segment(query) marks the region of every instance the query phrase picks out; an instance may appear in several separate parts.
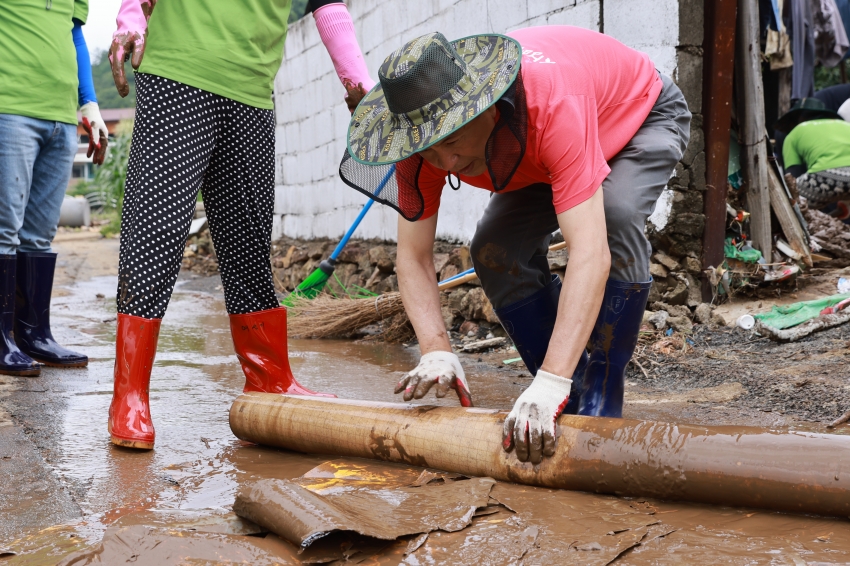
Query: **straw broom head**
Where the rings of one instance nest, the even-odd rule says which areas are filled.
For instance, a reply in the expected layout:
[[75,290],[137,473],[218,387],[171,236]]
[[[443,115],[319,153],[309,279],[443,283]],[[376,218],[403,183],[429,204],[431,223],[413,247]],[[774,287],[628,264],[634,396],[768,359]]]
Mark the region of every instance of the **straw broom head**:
[[309,338],[340,338],[349,337],[362,328],[405,312],[400,293],[394,292],[367,299],[353,299],[346,297],[339,298],[326,294],[320,295],[313,299],[296,299],[288,309],[288,335],[292,337]]

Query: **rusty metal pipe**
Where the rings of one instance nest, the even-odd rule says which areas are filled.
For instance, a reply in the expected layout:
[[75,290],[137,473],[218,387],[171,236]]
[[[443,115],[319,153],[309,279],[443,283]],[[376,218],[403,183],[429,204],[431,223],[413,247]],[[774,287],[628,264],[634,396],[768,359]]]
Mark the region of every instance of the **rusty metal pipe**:
[[378,459],[537,486],[629,496],[646,497],[846,517],[850,516],[850,437],[802,432],[778,432],[763,428],[684,425],[598,417],[560,416],[556,454],[538,466],[519,462],[513,453],[507,455],[500,447],[504,411],[474,408],[444,407],[252,393],[241,395],[230,408],[230,426],[239,439],[301,452]]

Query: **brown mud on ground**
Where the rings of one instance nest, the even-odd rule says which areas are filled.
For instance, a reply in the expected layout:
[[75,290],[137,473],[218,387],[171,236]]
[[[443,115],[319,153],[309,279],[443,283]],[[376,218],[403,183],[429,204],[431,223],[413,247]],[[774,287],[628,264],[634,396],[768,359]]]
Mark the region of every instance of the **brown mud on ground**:
[[[60,268],[52,313],[54,332],[61,342],[86,352],[92,360],[88,368],[67,370],[45,368],[39,378],[0,378],[0,564],[56,564],[77,550],[84,553],[77,565],[101,559],[84,557],[102,542],[117,559],[101,564],[120,564],[135,554],[134,564],[226,563],[226,558],[256,564],[297,564],[308,556],[231,513],[236,492],[248,481],[297,478],[334,458],[297,454],[238,442],[229,430],[226,413],[245,382],[234,353],[217,278],[184,279],[179,285],[163,323],[151,388],[151,401],[157,433],[156,451],[139,453],[110,445],[106,429],[114,357],[115,307],[117,240],[89,240],[58,244]],[[473,517],[471,526],[454,533],[435,531],[424,537],[404,538],[370,554],[368,545],[349,561],[371,564],[522,564],[757,563],[771,564],[844,563],[850,560],[850,531],[847,521],[748,510],[610,497],[497,483],[490,504]],[[788,415],[761,412],[761,400],[785,398],[761,385],[779,381],[782,368],[807,363],[806,375],[823,377],[788,391],[815,389],[826,382],[833,353],[850,338],[849,329],[838,328],[805,339],[807,360],[779,359],[798,345],[775,346],[731,330],[693,337],[694,345],[685,355],[658,353],[647,380],[636,367],[629,372],[626,417],[680,422],[821,428]],[[415,347],[345,341],[291,341],[293,371],[305,386],[344,397],[397,402],[391,387],[419,358]],[[531,380],[518,364],[503,365],[504,354],[463,354],[477,405],[506,409]],[[421,469],[347,459],[342,469],[358,466],[378,474],[403,469],[405,477],[418,476]],[[829,401],[843,402],[835,393]]]

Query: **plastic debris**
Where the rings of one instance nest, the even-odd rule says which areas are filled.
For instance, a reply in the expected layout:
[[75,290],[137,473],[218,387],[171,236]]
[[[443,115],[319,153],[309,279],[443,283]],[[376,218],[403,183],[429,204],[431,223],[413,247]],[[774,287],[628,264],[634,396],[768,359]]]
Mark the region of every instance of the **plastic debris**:
[[837,286],[838,293],[843,294],[850,293],[850,280],[843,278],[839,278]]
[[824,309],[834,306],[849,298],[850,294],[839,294],[820,299],[805,301],[783,306],[774,306],[770,312],[754,315],[755,319],[768,326],[779,330],[796,326],[819,316]]
[[724,253],[725,257],[738,260],[747,263],[757,263],[762,259],[762,254],[759,250],[753,249],[750,245],[742,243],[735,244],[731,238],[727,238],[724,245]]
[[789,265],[787,266],[781,266],[773,269],[765,270],[764,277],[764,282],[778,282],[787,279],[800,272],[800,267],[797,265]]

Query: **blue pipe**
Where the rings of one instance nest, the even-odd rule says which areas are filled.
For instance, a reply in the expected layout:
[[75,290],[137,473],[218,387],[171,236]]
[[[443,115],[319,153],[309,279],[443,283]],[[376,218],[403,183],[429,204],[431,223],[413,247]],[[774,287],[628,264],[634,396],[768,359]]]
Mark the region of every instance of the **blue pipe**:
[[[356,219],[333,252],[329,259],[335,261],[338,257],[343,249],[366,214],[373,204],[374,201],[371,197],[364,206]],[[393,165],[380,183],[373,196],[378,196],[381,192],[395,171],[395,165]]]
[[439,282],[438,284],[443,284],[473,273],[475,272],[474,268],[471,268],[467,270],[449,278]]

